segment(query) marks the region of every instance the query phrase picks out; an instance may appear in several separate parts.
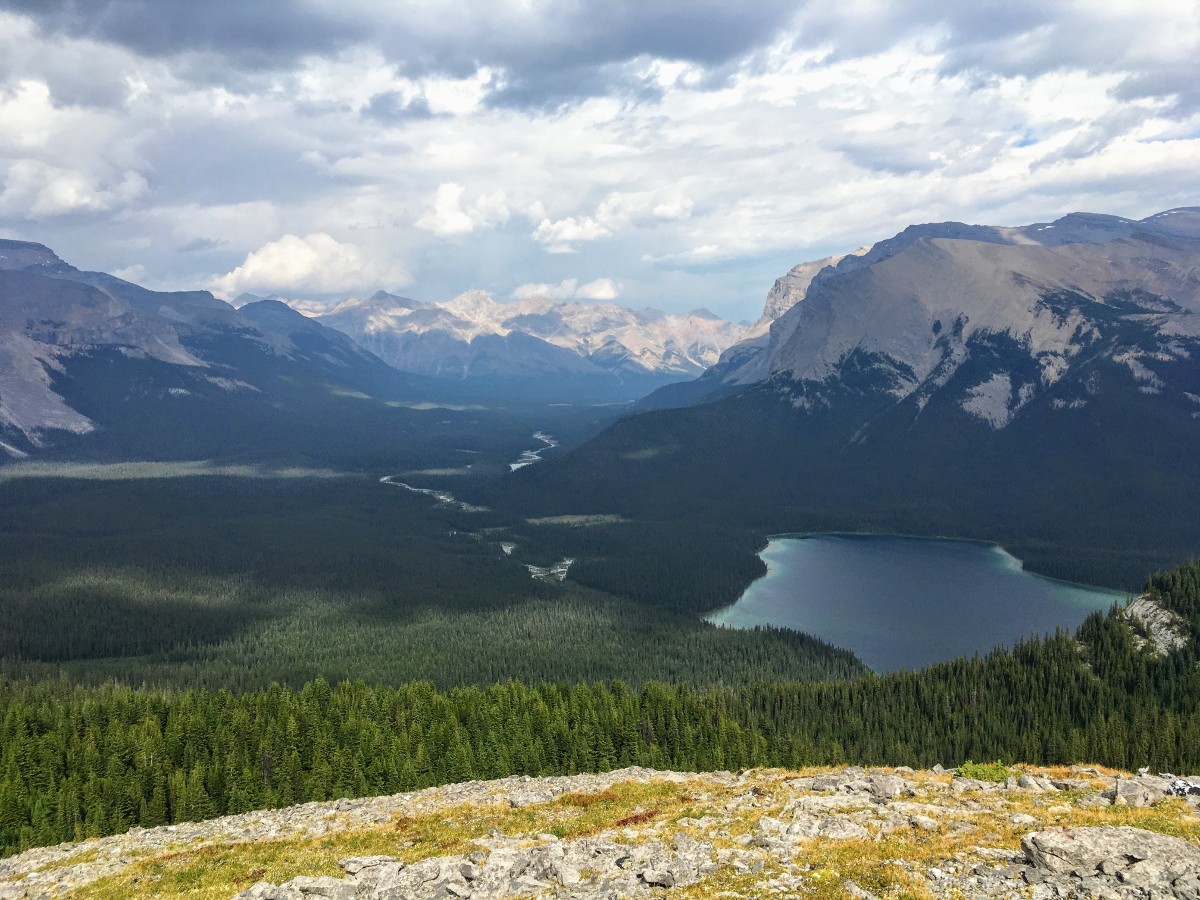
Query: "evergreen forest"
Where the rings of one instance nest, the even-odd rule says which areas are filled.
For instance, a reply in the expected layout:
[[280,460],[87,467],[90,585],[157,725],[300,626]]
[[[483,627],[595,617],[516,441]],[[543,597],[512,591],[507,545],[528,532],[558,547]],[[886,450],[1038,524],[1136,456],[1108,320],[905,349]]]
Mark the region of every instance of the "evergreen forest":
[[925,766],[979,757],[1047,764],[1088,760],[1126,768],[1145,765],[1164,771],[1195,771],[1200,759],[1200,562],[1151,577],[1146,588],[1164,607],[1187,619],[1191,639],[1185,650],[1162,657],[1146,651],[1116,611],[1091,616],[1075,636],[1060,634],[978,658],[936,665],[922,671],[821,682],[779,681],[747,685],[697,687],[648,681],[636,690],[621,681],[526,684],[514,681],[440,691],[425,680],[394,687],[316,679],[298,690],[276,685],[257,691],[198,690],[158,691],[108,685],[88,688],[67,680],[0,680],[0,845],[5,851],[148,826],[314,800],[387,793],[473,778],[577,773],[633,765],[709,770],[768,765],[907,762]]
[[[521,439],[510,427],[492,449],[464,420],[387,471],[415,488],[448,491],[468,506],[380,482],[379,460],[352,467],[322,456],[286,460],[289,469],[229,460],[217,467],[189,463],[61,464],[0,468],[0,851],[304,801],[402,791],[461,779],[582,772],[635,764],[682,769],[845,763],[953,764],[969,758],[1200,770],[1200,566],[1194,562],[1153,577],[1146,588],[1189,623],[1193,638],[1184,651],[1156,657],[1116,612],[1092,615],[1080,629],[918,671],[875,676],[851,653],[790,629],[718,629],[700,616],[732,602],[765,568],[758,556],[778,510],[758,522],[709,510],[602,507],[590,481],[523,480],[556,489],[531,510],[513,502],[494,486]],[[1148,561],[1139,544],[1109,568],[1084,566],[1083,579],[1125,587],[1131,565]],[[531,569],[572,559],[565,581],[531,577]],[[827,524],[815,507],[789,514],[799,527]],[[1061,564],[1072,548],[1046,544],[1047,553]],[[575,433],[586,437],[590,419],[573,411]],[[1039,536],[1031,532],[1025,551],[1036,560]]]

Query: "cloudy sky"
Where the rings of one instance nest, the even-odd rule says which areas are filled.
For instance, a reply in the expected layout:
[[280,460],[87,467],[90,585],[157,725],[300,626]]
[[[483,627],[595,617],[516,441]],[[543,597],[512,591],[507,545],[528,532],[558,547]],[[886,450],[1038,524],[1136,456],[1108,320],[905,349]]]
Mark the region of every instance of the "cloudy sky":
[[479,287],[502,299],[538,293],[676,310],[704,306],[732,318],[754,318],[773,279],[798,262],[879,240],[914,222],[952,219],[996,225],[1044,221],[1078,209],[1137,217],[1200,200],[1200,5],[1190,0],[815,0],[811,2],[703,0],[272,0],[0,0],[0,236],[42,241],[79,267],[112,271],[154,288],[209,288],[225,298],[247,291],[307,299],[357,295],[382,288],[433,301]]

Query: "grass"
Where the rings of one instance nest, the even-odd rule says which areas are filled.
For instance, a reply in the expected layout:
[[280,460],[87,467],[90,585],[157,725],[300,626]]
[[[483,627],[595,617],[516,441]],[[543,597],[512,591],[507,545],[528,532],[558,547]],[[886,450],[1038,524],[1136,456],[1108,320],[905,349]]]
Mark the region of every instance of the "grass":
[[[338,858],[385,854],[409,862],[432,857],[465,854],[480,848],[473,842],[494,830],[538,844],[549,834],[566,841],[606,833],[616,840],[635,844],[654,839],[668,845],[680,833],[711,843],[716,850],[745,850],[745,835],[753,834],[761,816],[779,817],[796,795],[785,783],[793,778],[831,770],[755,770],[740,782],[721,782],[702,777],[682,782],[652,781],[618,783],[598,792],[567,793],[550,802],[515,808],[504,802],[468,804],[395,817],[384,826],[350,827],[315,837],[183,847],[139,861],[74,893],[82,900],[152,897],[224,900],[258,880],[280,883],[300,875],[341,875]],[[948,806],[935,832],[900,826],[888,835],[872,824],[870,839],[838,841],[819,837],[797,843],[790,857],[771,858],[761,872],[745,871],[729,863],[701,882],[670,892],[680,900],[698,900],[730,892],[744,898],[779,896],[772,883],[776,878],[802,878],[804,898],[839,900],[850,896],[845,886],[848,880],[886,900],[934,900],[923,873],[933,866],[958,865],[963,872],[976,863],[998,864],[979,852],[980,847],[1018,850],[1022,836],[1037,828],[1127,825],[1176,836],[1200,845],[1200,817],[1181,800],[1167,800],[1151,808],[1083,808],[1073,805],[1074,793],[986,792],[953,795],[947,791],[952,775],[908,774],[918,785],[915,795],[896,802]],[[1028,769],[1048,777],[1081,777],[1078,772],[1065,769]],[[1033,816],[1037,825],[1030,824],[1019,815]],[[869,811],[873,804],[864,799],[860,807]]]
[[[805,885],[804,897],[816,900],[842,900],[852,896],[844,886],[848,880],[886,900],[935,900],[921,872],[950,861],[997,864],[976,851],[980,846],[1017,850],[1028,831],[1055,826],[1083,827],[1125,825],[1176,836],[1200,845],[1200,818],[1181,800],[1167,800],[1151,808],[1081,808],[1071,805],[1071,792],[1041,793],[1015,792],[969,794],[984,807],[976,812],[959,811],[945,816],[940,831],[899,830],[890,835],[873,835],[871,839],[839,841],[817,838],[798,843],[792,859],[783,863],[790,871],[803,873]],[[707,898],[729,891],[748,898],[775,895],[763,887],[784,868],[768,869],[758,874],[739,874],[730,867],[723,867],[712,877],[673,894],[680,898]],[[760,815],[779,816],[789,795],[782,792],[782,783],[798,774],[791,771],[784,776],[759,780],[756,786],[768,803],[724,827],[732,836],[751,832]],[[908,775],[924,782],[925,788],[909,801],[943,806],[952,801],[935,787],[948,785],[952,776]],[[1055,778],[1081,777],[1066,767],[1032,769],[1039,775]],[[1019,813],[1036,817],[1036,827],[1011,821]],[[956,820],[970,821],[972,829],[957,831],[946,826]],[[714,841],[716,847],[736,845],[736,840]],[[1021,768],[1013,768],[1009,774],[1020,774]]]
[[145,461],[110,463],[36,462],[17,463],[0,467],[0,482],[29,478],[111,481],[187,478],[192,477],[219,477],[265,479],[316,478],[328,479],[346,477],[348,473],[326,468],[278,467],[258,465],[237,465],[221,464],[206,460],[169,462]]
[[96,861],[99,857],[99,849],[93,848],[79,853],[68,855],[32,869],[31,871],[37,873],[47,872]]
[[278,883],[302,875],[342,876],[336,860],[347,857],[388,855],[409,863],[435,856],[466,854],[478,848],[471,842],[495,830],[511,836],[549,834],[568,840],[588,836],[635,821],[642,822],[661,817],[680,803],[681,785],[664,782],[627,782],[595,794],[569,794],[540,806],[514,808],[505,803],[460,806],[418,815],[397,817],[384,826],[346,830],[316,837],[210,845],[181,849],[137,862],[121,872],[90,884],[74,895],[81,900],[119,900],[142,897],[226,900],[234,893],[262,880]]
[[999,783],[1016,774],[1016,770],[1004,765],[998,760],[992,763],[976,763],[969,760],[958,766],[957,773],[962,777],[982,781]]

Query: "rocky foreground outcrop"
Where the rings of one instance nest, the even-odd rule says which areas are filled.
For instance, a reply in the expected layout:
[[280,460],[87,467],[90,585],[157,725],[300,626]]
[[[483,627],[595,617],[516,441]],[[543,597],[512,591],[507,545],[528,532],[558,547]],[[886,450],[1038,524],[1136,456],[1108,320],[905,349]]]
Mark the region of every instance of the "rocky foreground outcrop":
[[1184,898],[1200,898],[1200,848],[1178,838],[1127,827],[1109,827],[1039,832],[1031,834],[1023,840],[1022,847],[1034,875],[1050,885],[1054,880],[1086,896],[1140,897],[1157,895]]
[[[1200,900],[1200,779],[1155,775],[1123,776],[1088,768],[1015,770],[1005,782],[978,781],[940,770],[917,772],[902,768],[795,773],[778,770],[693,774],[630,769],[599,775],[465,783],[403,795],[298,806],[31,851],[0,863],[0,898],[218,895],[243,900],[432,900],[549,897],[603,900],[642,896],[750,898],[760,896],[1022,898],[1112,898],[1116,900]],[[341,853],[366,847],[387,852]]]

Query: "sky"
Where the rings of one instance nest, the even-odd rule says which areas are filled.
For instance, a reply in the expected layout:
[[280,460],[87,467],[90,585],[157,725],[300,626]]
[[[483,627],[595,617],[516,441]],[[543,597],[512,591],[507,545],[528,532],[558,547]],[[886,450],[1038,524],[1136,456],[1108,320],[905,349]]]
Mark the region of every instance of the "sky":
[[772,282],[793,265],[884,239],[911,223],[952,220],[995,225],[1028,224],[1080,210],[1136,217],[1200,202],[1200,4],[1192,0],[815,0],[811,2],[683,0],[271,0],[0,0],[0,236],[46,243],[79,268],[109,271],[154,289],[208,289],[229,300],[244,292],[322,301],[386,290],[433,302],[481,288],[501,301],[535,295],[683,311],[701,306],[734,320],[756,318]]

